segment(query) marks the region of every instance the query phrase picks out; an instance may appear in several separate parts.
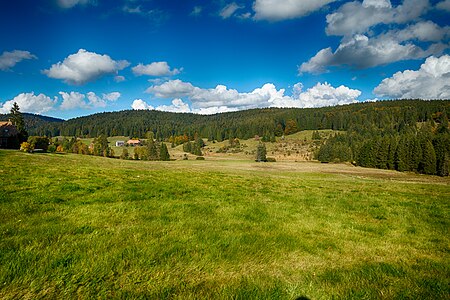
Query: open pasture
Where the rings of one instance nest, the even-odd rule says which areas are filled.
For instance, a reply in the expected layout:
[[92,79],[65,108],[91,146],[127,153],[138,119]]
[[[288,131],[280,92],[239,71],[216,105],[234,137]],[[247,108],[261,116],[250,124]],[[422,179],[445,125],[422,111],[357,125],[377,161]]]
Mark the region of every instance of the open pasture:
[[312,299],[448,299],[450,280],[449,230],[450,210],[450,180],[445,178],[361,168],[345,165],[300,162],[257,163],[250,161],[192,161],[152,162],[132,161],[68,154],[27,154],[14,151],[0,151],[0,296],[4,299],[130,298],[171,299],[295,299],[302,296]]

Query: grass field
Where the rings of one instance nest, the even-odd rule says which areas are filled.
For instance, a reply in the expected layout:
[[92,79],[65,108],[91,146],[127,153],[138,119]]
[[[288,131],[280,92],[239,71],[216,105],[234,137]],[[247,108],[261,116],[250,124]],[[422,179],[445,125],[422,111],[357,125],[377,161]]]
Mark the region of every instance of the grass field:
[[450,299],[450,242],[449,231],[450,209],[450,179],[341,165],[301,162],[256,163],[249,161],[193,161],[155,162],[130,161],[78,155],[46,154],[27,154],[14,151],[0,151],[0,299],[67,299],[71,298],[182,299],[295,299],[302,296],[312,299]]

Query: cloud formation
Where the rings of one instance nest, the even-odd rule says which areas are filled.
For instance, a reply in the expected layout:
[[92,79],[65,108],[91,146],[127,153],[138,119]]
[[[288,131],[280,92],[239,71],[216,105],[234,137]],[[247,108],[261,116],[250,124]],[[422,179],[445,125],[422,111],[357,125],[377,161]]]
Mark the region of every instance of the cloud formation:
[[438,58],[433,56],[426,59],[419,70],[407,70],[395,73],[392,77],[384,79],[374,90],[374,94],[384,97],[410,99],[450,99],[450,55],[444,55]]
[[70,84],[81,85],[99,78],[108,74],[115,74],[119,71],[127,67],[130,63],[125,60],[116,61],[107,55],[101,55],[94,52],[90,52],[80,48],[77,53],[69,55],[63,62],[59,62],[51,66],[51,68],[42,72],[48,76],[49,78],[61,79],[65,82]]
[[253,4],[253,9],[255,12],[254,18],[257,20],[280,21],[282,20],[298,18],[309,14],[336,0],[256,0]]
[[440,55],[444,49],[448,48],[448,45],[437,43],[431,45],[425,50],[411,42],[404,41],[414,39],[418,40],[429,39],[433,39],[438,35],[437,31],[432,34],[426,34],[426,31],[421,32],[419,26],[417,27],[393,32],[373,38],[361,34],[357,34],[348,39],[344,39],[334,53],[330,47],[321,50],[307,62],[300,64],[299,73],[311,73],[315,74],[327,72],[328,67],[346,65],[358,69],[363,69],[391,63],[398,61],[410,59],[420,59],[432,55]]
[[364,0],[362,3],[358,1],[348,2],[344,4],[335,12],[326,16],[327,22],[326,34],[331,35],[344,36],[359,33],[365,33],[370,28],[379,24],[402,24],[416,19],[427,11],[430,7],[428,0],[404,0],[402,4],[393,8],[389,0]]
[[[137,99],[132,105],[133,109],[151,109],[180,112],[190,112],[204,114],[209,114],[247,109],[269,107],[297,107],[301,108],[327,106],[346,104],[357,102],[357,98],[361,95],[361,92],[344,86],[340,86],[336,88],[327,83],[319,83],[303,92],[303,84],[295,84],[292,96],[287,96],[284,89],[277,90],[274,84],[268,83],[250,92],[240,92],[234,89],[230,89],[223,85],[217,85],[215,88],[207,89],[196,87],[189,83],[178,80],[172,80],[159,85],[150,87],[147,91],[159,98],[175,98],[169,106],[159,106],[155,108],[141,99]],[[192,103],[191,107],[180,98],[185,97]]]
[[11,100],[7,101],[3,104],[0,103],[0,113],[6,114],[9,113],[15,101],[20,108],[21,112],[26,112],[30,113],[41,114],[52,110],[57,101],[56,97],[53,99],[43,94],[35,95],[33,91],[32,93],[22,93],[18,95]]
[[319,50],[314,56],[307,61],[302,63],[299,68],[299,73],[311,73],[316,74],[328,72],[330,67],[345,66],[358,69],[363,69],[392,63],[397,61],[422,59],[432,55],[441,55],[450,45],[447,41],[450,39],[450,26],[441,27],[433,22],[419,19],[432,7],[428,0],[405,0],[399,5],[393,7],[389,0],[365,0],[345,3],[334,12],[327,15],[327,21],[326,34],[331,35],[342,36],[340,45],[334,50],[330,47]]
[[18,63],[23,60],[30,59],[37,59],[37,57],[29,52],[30,51],[15,50],[14,51],[8,52],[9,51],[4,51],[0,57],[0,70],[5,71],[9,70],[12,68]]
[[140,63],[136,66],[132,68],[133,73],[138,76],[144,75],[153,76],[169,76],[176,75],[180,73],[182,69],[176,69],[171,70],[170,67],[167,62],[163,61],[164,62],[154,62],[150,64],[146,65]]
[[[117,100],[121,95],[119,92],[114,92],[102,95],[102,97],[97,96],[94,92],[89,92],[85,95],[81,93],[73,91],[69,93],[65,92],[59,92],[63,100],[60,106],[60,110],[67,110],[80,108],[85,109],[101,107],[103,108],[107,106],[108,102],[112,102]],[[84,100],[87,98],[88,101]]]

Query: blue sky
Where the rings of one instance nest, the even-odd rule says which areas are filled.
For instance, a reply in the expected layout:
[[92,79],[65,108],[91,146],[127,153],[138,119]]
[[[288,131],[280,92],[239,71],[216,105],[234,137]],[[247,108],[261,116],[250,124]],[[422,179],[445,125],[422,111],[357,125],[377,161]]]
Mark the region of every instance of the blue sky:
[[261,107],[315,107],[351,103],[359,101],[401,98],[450,99],[450,1],[405,0],[401,1],[377,0],[352,1],[318,0],[218,0],[214,1],[176,0],[13,0],[0,1],[0,114],[8,112],[13,102],[17,102],[23,111],[58,117],[66,119],[98,112],[131,109],[153,109],[207,114]]

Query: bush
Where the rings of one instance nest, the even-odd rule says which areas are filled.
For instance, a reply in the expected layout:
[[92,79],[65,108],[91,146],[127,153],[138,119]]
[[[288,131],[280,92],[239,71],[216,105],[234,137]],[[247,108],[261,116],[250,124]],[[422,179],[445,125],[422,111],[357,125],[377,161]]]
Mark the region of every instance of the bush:
[[57,148],[56,145],[53,144],[49,146],[47,150],[48,150],[48,152],[52,153],[56,152]]
[[32,148],[35,149],[40,149],[45,152],[46,152],[49,146],[50,141],[48,137],[42,136],[30,136],[28,139],[28,143],[31,144]]
[[32,145],[33,144],[31,144],[27,142],[23,142],[20,147],[20,151],[26,152],[28,153],[32,153],[34,149]]
[[196,160],[205,160],[205,158],[200,156],[196,157]]
[[276,159],[273,157],[267,157],[266,160],[268,162],[276,162]]

